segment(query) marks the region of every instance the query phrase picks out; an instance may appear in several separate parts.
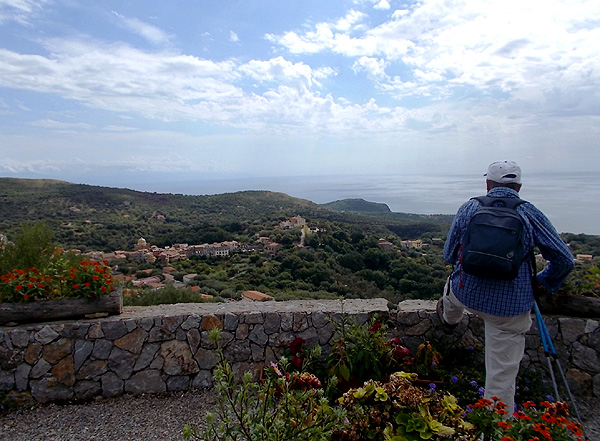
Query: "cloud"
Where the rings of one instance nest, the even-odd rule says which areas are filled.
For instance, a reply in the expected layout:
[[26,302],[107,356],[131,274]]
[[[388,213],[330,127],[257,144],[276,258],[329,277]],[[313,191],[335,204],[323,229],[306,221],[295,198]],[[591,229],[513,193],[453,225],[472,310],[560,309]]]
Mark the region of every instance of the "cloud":
[[600,28],[597,24],[600,20],[600,3],[583,0],[567,3],[554,0],[542,3],[511,0],[501,2],[459,1],[449,4],[441,0],[428,0],[413,4],[409,9],[394,11],[386,21],[367,27],[364,15],[353,10],[341,19],[318,23],[301,32],[290,31],[278,36],[269,34],[268,39],[295,54],[330,52],[357,59],[353,66],[362,65],[362,60],[376,58],[384,60],[389,67],[401,72],[401,76],[391,76],[386,88],[397,92],[396,96],[413,95],[433,95],[448,96],[458,87],[471,86],[483,91],[492,91],[496,89],[515,94],[521,90],[532,87],[550,91],[556,88],[571,87],[581,88],[590,82],[597,85],[600,80]]
[[7,22],[13,21],[23,25],[29,25],[32,19],[36,17],[43,9],[47,5],[52,3],[52,0],[0,0],[0,25]]
[[118,23],[126,29],[156,45],[163,45],[169,43],[172,37],[157,27],[146,23],[136,18],[128,18],[114,11],[112,11],[113,16],[117,18]]
[[239,42],[239,38],[237,34],[235,32],[231,31],[230,30],[230,34],[229,41],[232,42],[236,43]]
[[80,122],[78,123],[67,123],[48,119],[42,120],[34,121],[28,124],[34,127],[39,127],[47,129],[62,131],[74,131],[89,130],[93,128],[90,124]]
[[355,61],[352,67],[355,72],[364,71],[372,78],[376,79],[381,78],[385,78],[386,76],[385,72],[386,62],[385,60],[371,57],[362,57]]
[[391,8],[391,7],[390,3],[386,0],[382,0],[377,3],[374,6],[375,9],[387,10]]

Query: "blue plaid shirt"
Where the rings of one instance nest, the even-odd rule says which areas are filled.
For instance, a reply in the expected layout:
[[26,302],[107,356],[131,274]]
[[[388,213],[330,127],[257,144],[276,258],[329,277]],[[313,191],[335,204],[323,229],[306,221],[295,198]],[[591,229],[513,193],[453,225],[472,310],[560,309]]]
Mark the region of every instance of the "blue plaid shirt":
[[[469,221],[481,204],[475,200],[470,200],[459,208],[445,242],[444,257],[447,262],[456,265],[451,277],[451,288],[456,297],[466,306],[474,310],[497,316],[509,317],[522,314],[532,309],[534,300],[531,278],[531,268],[530,259],[525,259],[515,280],[509,281],[479,278],[463,272],[459,261],[460,246]],[[545,215],[532,204],[527,202],[520,205],[516,209],[524,222],[524,245],[527,253],[537,246],[548,264],[545,269],[537,274],[538,282],[550,292],[554,293],[558,290],[574,266],[572,254]],[[495,187],[488,192],[489,197],[518,197],[518,192],[506,187]]]

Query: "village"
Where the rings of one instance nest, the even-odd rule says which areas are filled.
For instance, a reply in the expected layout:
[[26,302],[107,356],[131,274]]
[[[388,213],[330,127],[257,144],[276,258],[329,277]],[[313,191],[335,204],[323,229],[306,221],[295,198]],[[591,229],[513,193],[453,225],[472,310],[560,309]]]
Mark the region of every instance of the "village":
[[[243,244],[234,240],[221,242],[197,244],[177,243],[170,246],[160,247],[152,244],[148,244],[145,238],[139,238],[133,250],[119,250],[107,253],[96,251],[85,253],[93,260],[110,262],[129,261],[142,265],[147,264],[160,265],[162,269],[162,274],[156,275],[156,268],[143,269],[133,274],[127,275],[122,273],[118,265],[113,267],[113,278],[124,284],[124,295],[129,295],[142,289],[160,289],[169,284],[178,289],[186,288],[192,291],[200,291],[200,287],[191,283],[199,275],[195,273],[185,274],[181,277],[176,277],[178,270],[172,266],[174,262],[196,258],[227,258],[238,253],[261,253],[272,258],[282,249],[282,245],[265,236],[257,236],[254,242]],[[326,232],[322,229],[309,227],[305,218],[297,215],[279,223],[276,228],[285,230],[300,229],[300,241],[295,245],[299,248],[304,247],[304,241],[307,235]],[[421,250],[429,245],[420,239],[399,241],[400,250]],[[242,294],[242,298],[258,301],[270,300],[272,297],[256,291],[247,291]],[[392,250],[399,247],[388,240],[381,238],[377,243],[383,250]],[[212,295],[200,293],[201,298],[211,300]],[[443,239],[434,239],[433,241],[443,245]]]

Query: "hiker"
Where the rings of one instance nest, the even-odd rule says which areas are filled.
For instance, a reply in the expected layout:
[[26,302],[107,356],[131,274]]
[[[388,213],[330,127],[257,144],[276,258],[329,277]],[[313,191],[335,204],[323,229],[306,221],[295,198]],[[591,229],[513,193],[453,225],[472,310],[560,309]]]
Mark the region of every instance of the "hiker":
[[[519,199],[518,193],[522,187],[520,167],[514,161],[498,161],[489,165],[486,176],[487,196],[495,199],[478,198],[469,200],[460,207],[455,217],[445,242],[444,259],[455,266],[445,285],[444,292],[437,305],[437,313],[445,332],[451,333],[461,320],[465,309],[483,318],[485,329],[485,357],[486,371],[485,398],[497,397],[506,404],[509,416],[514,412],[516,379],[525,347],[525,335],[532,323],[530,312],[534,303],[534,292],[532,284],[532,267],[535,263],[532,252],[536,246],[549,265],[536,276],[538,292],[556,293],[574,266],[572,254],[545,215],[532,204]],[[515,251],[506,253],[511,257],[516,254],[518,260],[512,263],[514,270],[508,272],[507,263],[510,259],[502,259],[504,267],[494,266],[493,249],[482,252],[472,251],[476,246],[503,247],[511,240],[505,230],[496,229],[488,224],[508,223],[510,220],[517,230],[512,235],[518,238],[514,245]],[[503,217],[491,222],[483,217],[476,222],[471,222],[476,212],[488,211],[488,217],[497,215],[486,208],[489,204],[500,207]],[[491,266],[495,268],[486,272],[485,266]]]

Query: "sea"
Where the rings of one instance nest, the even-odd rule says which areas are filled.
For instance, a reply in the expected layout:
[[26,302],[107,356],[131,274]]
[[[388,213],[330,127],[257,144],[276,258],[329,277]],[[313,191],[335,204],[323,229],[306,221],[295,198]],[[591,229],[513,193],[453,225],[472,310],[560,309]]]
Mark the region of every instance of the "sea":
[[[319,204],[350,198],[360,198],[368,201],[387,204],[391,211],[418,214],[455,214],[460,205],[471,197],[485,194],[485,177],[475,175],[454,175],[396,174],[392,175],[348,175],[240,178],[220,179],[190,179],[179,181],[158,181],[128,186],[137,190],[194,195],[206,195],[228,193],[246,190],[264,190],[284,193],[294,197],[306,199]],[[521,198],[531,202],[546,214],[559,233],[600,235],[600,176],[600,172],[527,174],[523,176],[523,186],[520,193]]]

